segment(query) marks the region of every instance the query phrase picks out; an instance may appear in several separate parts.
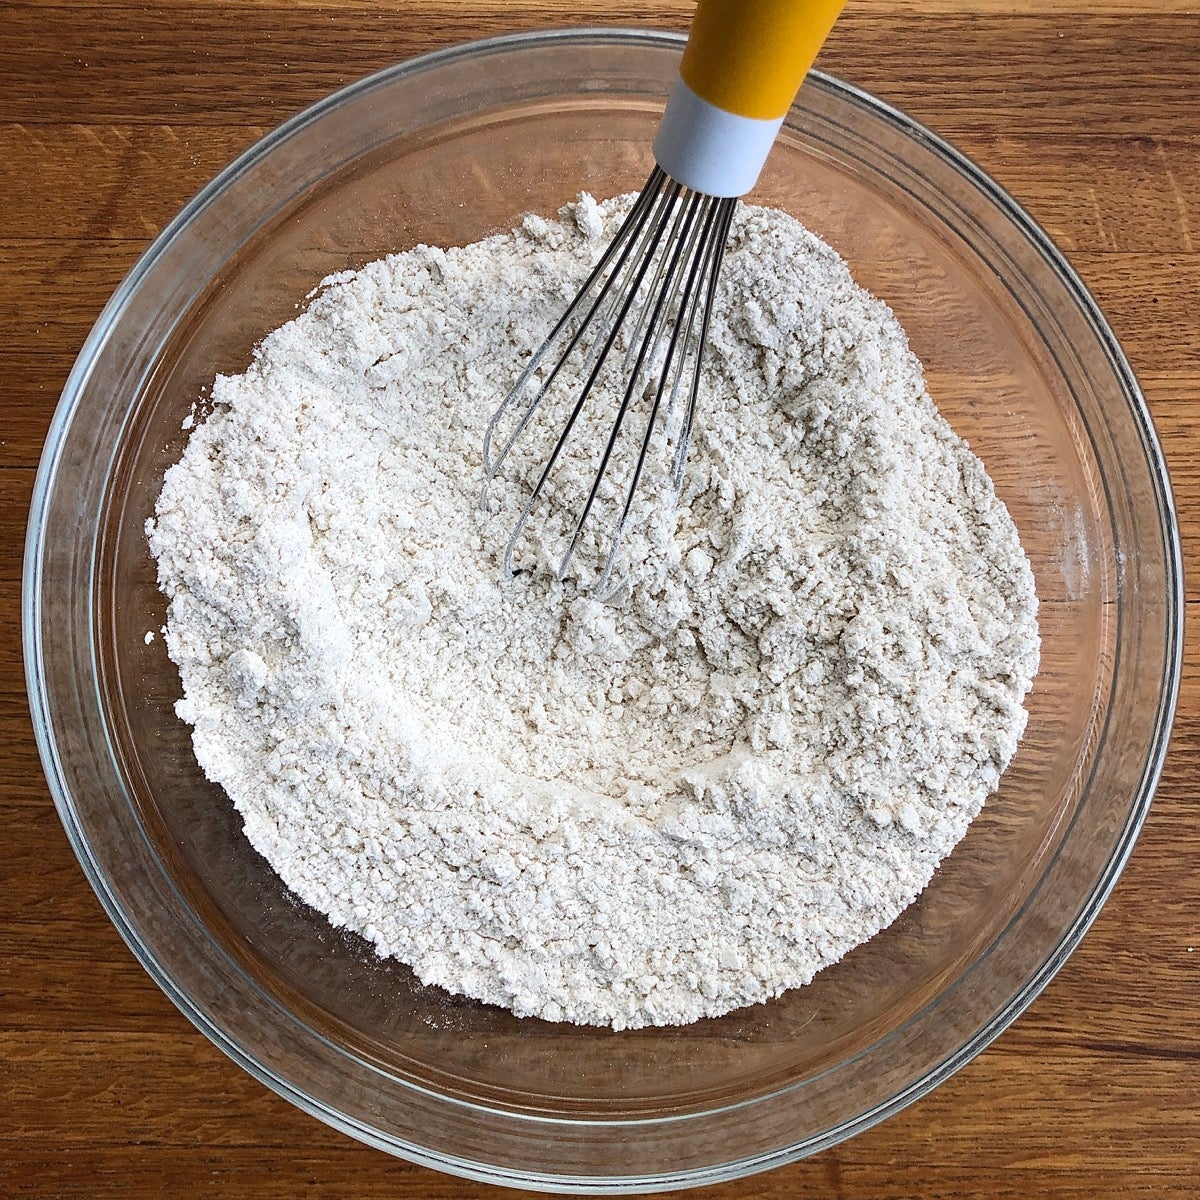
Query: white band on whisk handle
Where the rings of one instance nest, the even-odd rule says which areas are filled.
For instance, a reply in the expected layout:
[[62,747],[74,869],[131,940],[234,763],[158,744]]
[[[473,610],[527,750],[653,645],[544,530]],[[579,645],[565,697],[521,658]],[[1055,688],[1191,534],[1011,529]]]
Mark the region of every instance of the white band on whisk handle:
[[681,78],[674,86],[653,145],[654,158],[669,176],[686,187],[717,197],[739,197],[750,191],[756,182],[783,121],[783,116],[773,120],[749,118],[726,112],[698,96]]

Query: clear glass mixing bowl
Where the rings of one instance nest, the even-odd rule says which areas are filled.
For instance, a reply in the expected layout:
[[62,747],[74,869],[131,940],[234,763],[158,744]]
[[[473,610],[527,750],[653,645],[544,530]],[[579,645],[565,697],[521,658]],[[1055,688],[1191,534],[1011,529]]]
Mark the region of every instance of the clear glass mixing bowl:
[[508,38],[450,50],[387,70],[327,99],[264,139],[211,183],[155,241],[101,315],[69,380],[45,448],[30,521],[23,597],[28,683],[44,767],[72,845],[110,916],[148,971],[198,1027],[247,1070],[304,1109],[367,1142],[432,1166],[492,1181],[563,1190],[647,1190],[732,1178],[834,1145],[920,1096],[980,1052],[1043,988],[1095,917],[1131,849],[1162,764],[1179,673],[1182,609],[1178,538],[1164,465],[1138,385],[1096,306],[1051,243],[1001,190],[926,130],[860,92],[817,74],[804,87],[754,198],[792,212],[842,251],[860,282],[888,302],[906,326],[942,411],[984,460],[1016,521],[1037,575],[1044,649],[1024,743],[1000,790],[920,899],[891,928],[782,1000],[685,1027],[619,1033],[527,1020],[425,987],[295,900],[247,845],[227,798],[202,778],[172,707],[180,685],[160,639],[144,640],[165,618],[143,532],[163,475],[185,444],[180,422],[217,372],[242,370],[257,339],[285,320],[322,276],[418,243],[466,243],[589,190],[600,197],[638,188],[649,170],[651,135],[678,62],[680,38],[640,32],[574,32]]

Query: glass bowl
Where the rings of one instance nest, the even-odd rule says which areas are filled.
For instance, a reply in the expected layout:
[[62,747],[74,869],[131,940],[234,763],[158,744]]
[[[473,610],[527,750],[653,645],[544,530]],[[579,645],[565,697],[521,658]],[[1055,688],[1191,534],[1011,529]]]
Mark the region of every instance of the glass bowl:
[[1130,852],[1162,764],[1179,679],[1182,605],[1178,537],[1165,469],[1144,401],[1110,330],[1070,267],[1008,196],[935,136],[871,97],[818,73],[805,84],[753,199],[787,209],[832,243],[904,323],[943,413],[983,459],[1017,523],[1038,580],[1043,648],[1026,737],[1003,785],[919,900],[893,926],[781,1000],[689,1026],[618,1033],[526,1019],[427,987],[294,899],[246,842],[228,799],[201,776],[173,706],[180,684],[157,631],[165,617],[143,531],[167,466],[181,455],[183,419],[217,372],[241,371],[258,339],[288,318],[322,277],[417,243],[464,244],[589,191],[601,197],[639,188],[650,168],[650,140],[683,45],[674,35],[600,31],[518,36],[464,46],[395,67],[351,86],[282,126],[225,170],[163,231],[113,297],[82,350],[51,426],[31,508],[24,585],[25,648],[31,705],[46,773],[68,835],[108,913],[146,969],[197,1026],[249,1072],[310,1113],[369,1143],[431,1166],[495,1182],[566,1191],[646,1191],[731,1178],[791,1160],[845,1139],[919,1097],[973,1057],[1039,993],[1092,922]]

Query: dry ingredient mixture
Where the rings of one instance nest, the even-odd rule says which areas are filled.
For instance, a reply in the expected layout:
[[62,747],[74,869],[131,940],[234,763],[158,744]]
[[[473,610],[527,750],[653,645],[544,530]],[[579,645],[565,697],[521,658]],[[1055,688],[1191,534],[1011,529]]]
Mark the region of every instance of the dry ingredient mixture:
[[1033,578],[1011,520],[979,462],[938,414],[891,310],[856,286],[840,257],[786,214],[743,206],[727,252],[686,484],[678,502],[642,504],[625,542],[628,582],[609,604],[541,570],[501,581],[498,560],[525,493],[519,479],[497,481],[488,513],[478,511],[483,428],[523,361],[581,281],[626,200],[599,205],[586,196],[561,214],[460,249],[419,248],[329,279],[304,313],[265,339],[245,375],[216,379],[210,414],[167,475],[148,537],[169,606],[166,646],[180,669],[197,760],[243,815],[247,837],[297,895],[433,984],[542,1018],[627,1028],[714,1016],[801,985],[898,917],[963,835],[1015,752],[1039,655]]

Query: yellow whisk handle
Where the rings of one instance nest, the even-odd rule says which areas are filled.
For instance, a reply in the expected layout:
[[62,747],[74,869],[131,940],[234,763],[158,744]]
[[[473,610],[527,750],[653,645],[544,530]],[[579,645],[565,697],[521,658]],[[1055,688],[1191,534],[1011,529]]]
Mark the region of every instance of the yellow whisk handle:
[[753,188],[784,118],[804,78],[842,8],[845,0],[699,0],[677,81],[669,99],[653,148],[658,163],[672,179],[698,192],[725,197],[741,196]]
[[722,110],[745,117],[770,120],[784,116],[843,7],[846,0],[699,0],[680,69],[681,77],[694,93]]

